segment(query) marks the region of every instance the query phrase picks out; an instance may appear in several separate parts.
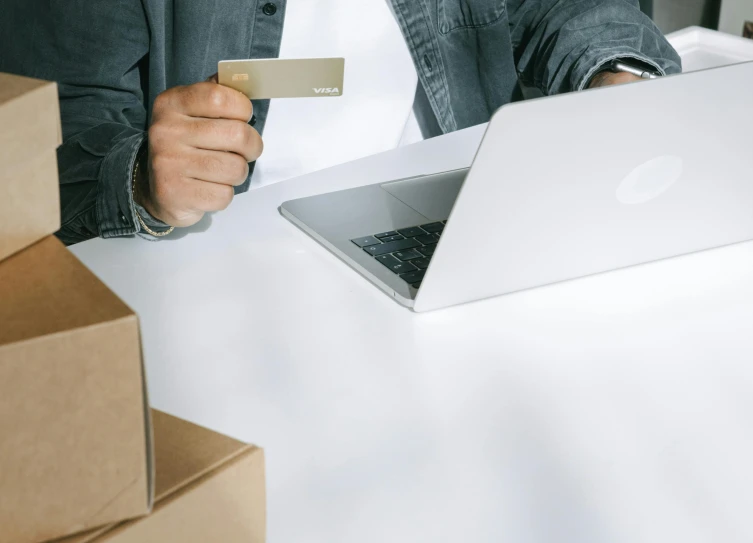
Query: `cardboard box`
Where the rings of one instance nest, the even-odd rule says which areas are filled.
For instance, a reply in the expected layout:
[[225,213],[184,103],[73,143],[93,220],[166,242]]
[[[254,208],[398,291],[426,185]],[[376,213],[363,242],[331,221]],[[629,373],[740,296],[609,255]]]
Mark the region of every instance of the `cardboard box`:
[[0,263],[0,543],[36,543],[147,513],[151,507],[153,491],[151,427],[143,374],[137,316],[85,267],[55,237],[49,237]]
[[29,78],[0,73],[0,260],[28,246],[57,231],[60,227],[59,183],[55,149],[61,144],[62,140],[57,84]]
[[265,540],[266,522],[264,469],[264,458],[262,449],[243,443],[157,411],[153,411],[156,469],[156,500],[153,513],[145,517],[60,540],[55,543],[206,543],[211,542],[234,543],[260,543]]

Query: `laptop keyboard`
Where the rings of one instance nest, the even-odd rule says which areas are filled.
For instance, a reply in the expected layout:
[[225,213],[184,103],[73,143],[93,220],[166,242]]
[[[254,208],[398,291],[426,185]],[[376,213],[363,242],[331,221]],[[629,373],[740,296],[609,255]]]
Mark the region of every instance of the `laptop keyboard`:
[[441,221],[357,238],[350,240],[355,244],[415,288],[419,288],[425,273],[445,225],[446,221]]

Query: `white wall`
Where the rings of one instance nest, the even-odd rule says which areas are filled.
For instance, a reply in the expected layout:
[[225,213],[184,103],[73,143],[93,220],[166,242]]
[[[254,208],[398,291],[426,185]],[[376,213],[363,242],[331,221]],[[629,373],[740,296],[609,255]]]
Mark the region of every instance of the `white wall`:
[[288,4],[280,58],[345,57],[345,79],[342,97],[299,98],[272,100],[264,135],[265,150],[256,167],[251,187],[258,187],[398,147],[411,112],[417,77],[406,45],[385,0],[297,0]]
[[[720,0],[654,0],[654,20],[663,32],[668,33],[691,26],[700,26],[715,27],[718,17]],[[747,2],[753,2],[753,0],[741,0]]]
[[723,0],[719,24],[719,30],[739,36],[742,35],[743,27],[744,23],[748,21],[753,22],[753,0]]

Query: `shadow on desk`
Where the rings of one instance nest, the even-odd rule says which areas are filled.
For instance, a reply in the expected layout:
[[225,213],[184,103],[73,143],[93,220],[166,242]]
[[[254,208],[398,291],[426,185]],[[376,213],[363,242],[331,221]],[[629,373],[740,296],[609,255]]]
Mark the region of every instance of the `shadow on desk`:
[[208,213],[205,213],[201,220],[195,224],[189,227],[177,228],[169,235],[162,238],[165,241],[174,241],[195,233],[202,233],[207,231],[212,225],[212,214]]

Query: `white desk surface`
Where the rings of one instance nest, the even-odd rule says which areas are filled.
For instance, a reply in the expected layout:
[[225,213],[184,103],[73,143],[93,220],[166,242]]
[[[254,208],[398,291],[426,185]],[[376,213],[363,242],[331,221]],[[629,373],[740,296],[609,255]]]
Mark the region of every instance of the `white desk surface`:
[[92,240],[72,250],[140,314],[150,394],[155,407],[265,447],[268,461],[269,541],[286,543],[395,542],[639,542],[752,541],[753,485],[753,244],[744,244],[420,315],[402,308],[282,218],[276,207],[286,199],[469,164],[484,129],[477,127],[257,190],[236,199],[228,211],[211,217],[211,229],[156,243],[138,239]]

